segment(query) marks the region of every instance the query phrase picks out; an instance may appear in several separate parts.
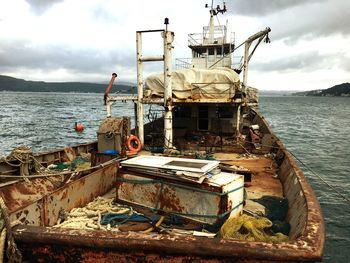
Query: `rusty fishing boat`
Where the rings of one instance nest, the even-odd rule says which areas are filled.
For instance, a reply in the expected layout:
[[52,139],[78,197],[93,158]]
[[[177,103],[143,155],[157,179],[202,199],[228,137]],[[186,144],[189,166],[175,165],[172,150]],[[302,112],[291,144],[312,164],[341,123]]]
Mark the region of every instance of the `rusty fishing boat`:
[[[192,59],[176,59],[177,70],[172,70],[172,44],[175,34],[168,30],[168,18],[164,30],[136,31],[138,96],[110,96],[109,92],[117,75],[113,74],[104,96],[108,117],[103,120],[97,133],[97,141],[46,153],[32,153],[28,147],[18,148],[0,162],[0,196],[2,231],[0,245],[2,259],[14,262],[24,261],[47,262],[251,262],[314,262],[322,260],[325,236],[322,212],[315,195],[296,161],[260,114],[254,109],[258,104],[257,90],[248,86],[248,67],[250,59],[260,43],[269,41],[270,27],[255,34],[239,45],[235,45],[234,35],[227,32],[227,26],[214,24],[214,18],[226,12],[226,5],[215,7],[211,5],[209,26],[203,27],[202,33],[188,35],[188,45],[192,53]],[[146,34],[161,35],[165,53],[160,56],[145,56],[142,52],[142,37]],[[132,130],[130,117],[112,116],[112,104],[127,101],[134,101],[136,127]],[[143,79],[143,64],[150,61],[163,61],[165,72]],[[244,48],[244,56],[235,65],[233,54],[240,47]]]

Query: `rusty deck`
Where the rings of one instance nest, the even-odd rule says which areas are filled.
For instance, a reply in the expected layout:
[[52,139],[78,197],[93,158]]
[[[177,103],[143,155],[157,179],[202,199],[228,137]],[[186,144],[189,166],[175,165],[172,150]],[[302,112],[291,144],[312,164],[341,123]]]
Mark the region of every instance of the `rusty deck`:
[[[114,185],[114,181],[117,173],[115,164],[111,164],[66,185],[57,187],[54,182],[35,180],[33,185],[29,186],[24,183],[14,184],[10,187],[2,188],[1,194],[9,208],[11,220],[20,220],[22,224],[13,228],[13,235],[25,259],[35,260],[39,262],[61,262],[65,261],[94,262],[98,261],[109,262],[160,262],[164,261],[177,262],[311,262],[319,261],[322,257],[324,244],[324,227],[321,209],[313,192],[296,162],[288,152],[280,141],[276,139],[274,146],[274,154],[272,159],[261,154],[243,155],[239,153],[215,153],[213,157],[226,165],[241,166],[247,168],[254,174],[251,182],[246,185],[248,196],[245,209],[255,212],[261,211],[261,207],[255,203],[250,201],[266,195],[287,198],[289,202],[287,221],[291,224],[291,229],[288,242],[275,243],[253,242],[191,236],[174,236],[156,233],[124,232],[113,233],[106,231],[51,228],[58,220],[60,208],[68,210],[74,207],[83,206],[93,200],[96,196],[106,194]],[[273,133],[264,120],[257,114],[253,120],[268,132]],[[150,154],[145,151],[141,154]]]
[[[126,232],[112,233],[107,231],[62,229],[47,227],[57,220],[59,206],[68,207],[80,206],[99,193],[87,193],[85,183],[78,182],[66,189],[62,189],[46,196],[41,209],[47,210],[46,220],[41,220],[44,213],[38,214],[39,227],[32,224],[16,226],[14,230],[14,235],[21,250],[25,256],[33,255],[40,261],[59,262],[63,260],[85,262],[92,262],[102,260],[106,262],[112,262],[116,260],[124,262],[148,261],[146,262],[165,261],[180,262],[197,260],[211,262],[286,262],[315,261],[320,258],[319,252],[312,249],[309,245],[313,240],[306,241],[305,239],[317,234],[320,229],[314,229],[314,233],[310,232],[303,238],[304,232],[296,229],[291,233],[292,238],[298,230],[301,234],[288,242],[275,244],[271,243],[224,240],[220,238],[211,238],[188,236],[172,236],[155,233],[147,234],[136,232]],[[280,180],[274,177],[276,162],[271,166],[271,159],[263,157],[259,158],[238,158],[234,155],[226,155],[224,163],[244,166],[252,170],[255,174],[251,186],[247,188],[249,194],[283,196],[283,186]],[[89,184],[91,189],[97,183],[96,179],[106,177],[106,172],[96,172],[94,180]],[[68,197],[72,194],[86,192],[86,198],[77,196],[77,198]],[[93,176],[83,179],[84,182]],[[69,195],[67,191],[72,191]],[[232,159],[227,161],[228,157]]]

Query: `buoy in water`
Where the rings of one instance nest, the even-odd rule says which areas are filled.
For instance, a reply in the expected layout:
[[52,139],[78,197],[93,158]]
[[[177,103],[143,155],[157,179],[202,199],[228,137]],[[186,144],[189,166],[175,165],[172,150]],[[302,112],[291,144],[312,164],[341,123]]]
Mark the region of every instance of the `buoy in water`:
[[75,122],[75,131],[78,132],[83,132],[84,130],[84,125],[81,123]]

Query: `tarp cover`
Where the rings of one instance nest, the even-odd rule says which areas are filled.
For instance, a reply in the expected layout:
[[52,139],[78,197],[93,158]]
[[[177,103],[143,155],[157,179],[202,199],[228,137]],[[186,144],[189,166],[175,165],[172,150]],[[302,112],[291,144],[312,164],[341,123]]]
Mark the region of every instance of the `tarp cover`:
[[[201,69],[192,68],[194,69],[187,69],[175,71],[172,72],[172,90],[173,96],[179,99],[230,99],[235,95],[235,91],[239,88],[240,82],[238,74],[231,69],[227,68]],[[147,98],[156,97],[164,97],[164,74],[156,74],[148,77],[145,82],[144,96]]]

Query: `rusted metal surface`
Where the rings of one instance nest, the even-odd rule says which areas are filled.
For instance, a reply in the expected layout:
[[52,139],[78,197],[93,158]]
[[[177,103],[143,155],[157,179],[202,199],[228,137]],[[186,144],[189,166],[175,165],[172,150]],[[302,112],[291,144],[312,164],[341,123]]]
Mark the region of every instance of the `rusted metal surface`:
[[[61,262],[69,258],[68,254],[76,256],[77,261],[88,262],[98,261],[101,257],[111,261],[135,261],[143,257],[151,262],[154,256],[155,261],[169,260],[176,262],[182,262],[188,259],[203,260],[219,260],[231,262],[311,262],[321,260],[324,246],[324,224],[320,206],[304,175],[293,158],[287,151],[285,146],[277,139],[274,146],[280,149],[274,153],[278,154],[275,160],[279,167],[278,175],[282,183],[283,191],[289,202],[288,220],[292,228],[289,242],[277,243],[252,242],[233,240],[225,240],[218,238],[211,239],[202,237],[186,236],[173,236],[162,234],[146,234],[134,232],[122,233],[116,233],[88,230],[61,229],[23,225],[14,228],[14,236],[20,248],[30,257],[30,250],[42,261],[52,261]],[[27,213],[27,221],[33,221],[32,217],[45,218],[46,214],[42,213],[39,207],[45,207],[40,201],[31,203],[30,211],[22,210],[19,216],[22,220]],[[273,134],[266,122],[257,113],[253,121],[260,126],[263,132]],[[56,193],[56,199],[63,198],[64,192]],[[51,215],[54,221],[56,212]],[[61,202],[62,207],[68,203]],[[32,216],[31,211],[37,211]],[[57,201],[50,203],[54,206]],[[80,202],[78,197],[75,202]]]
[[112,188],[117,174],[118,167],[119,163],[115,163],[96,171],[89,175],[79,179],[70,183],[66,186],[57,190],[51,194],[44,197],[45,209],[45,217],[44,226],[51,226],[56,224],[59,214],[60,210],[70,211],[72,209],[76,207],[81,207],[92,201],[96,197],[104,194]]
[[[180,214],[184,216],[201,222],[210,223],[214,223],[218,220],[229,215],[236,216],[241,214],[243,207],[243,189],[244,179],[242,175],[238,175],[227,173],[222,173],[212,176],[206,183],[200,184],[187,184],[183,182],[173,181],[163,178],[148,176],[139,173],[125,172],[121,172],[120,176],[120,180],[117,185],[117,201],[121,201],[161,211]],[[206,185],[208,189],[212,188],[211,191],[204,188]]]
[[118,155],[106,154],[98,152],[92,152],[91,157],[91,166],[96,166],[102,164],[118,157]]
[[269,158],[263,156],[259,156],[259,158],[235,158],[235,155],[227,153],[223,155],[222,154],[218,155],[214,154],[214,157],[219,156],[227,159],[222,163],[239,166],[249,169],[254,175],[253,179],[253,183],[249,184],[249,187],[246,187],[246,191],[249,193],[254,193],[254,198],[260,198],[261,196],[268,195],[272,196],[283,197],[283,188],[279,178],[273,177],[277,172],[276,165],[275,161]]
[[[192,103],[212,103],[216,104],[219,103],[223,103],[238,104],[242,103],[242,99],[240,98],[230,98],[220,99],[214,98],[216,99],[192,99],[194,98],[183,99],[173,98],[173,101],[172,101],[175,106],[175,104]],[[164,98],[143,98],[142,101],[142,103],[147,104],[164,104]]]
[[56,178],[54,177],[49,180],[45,178],[39,178],[33,179],[29,182],[22,181],[5,187],[0,188],[0,196],[4,199],[5,203],[8,208],[10,214],[38,200],[43,196],[57,189],[57,185],[61,182],[61,178]]
[[[41,163],[45,165],[50,164],[56,162],[62,162],[69,161],[64,149],[60,149],[60,150],[53,151],[35,154],[34,155],[35,158]],[[93,142],[91,143],[82,144],[75,146],[71,147],[75,153],[75,155],[79,155],[81,153],[88,153],[92,151],[96,151],[97,149],[97,142]]]
[[[56,223],[61,209],[68,211],[75,207],[79,207],[85,205],[96,197],[104,194],[113,187],[113,183],[115,180],[119,163],[113,163],[109,165],[70,183],[50,193],[41,192],[41,197],[39,194],[37,199],[30,199],[22,203],[24,205],[16,210],[10,210],[10,217],[12,221],[19,220],[24,224],[28,224],[38,226],[50,226]],[[25,195],[23,193],[20,197],[24,199]],[[6,203],[9,208],[10,203]]]
[[163,256],[167,255],[200,257],[201,258],[212,257],[219,260],[232,259],[232,260],[245,259],[267,262],[274,261],[291,262],[295,261],[302,262],[310,262],[319,260],[321,256],[307,246],[303,246],[297,241],[276,244],[270,243],[241,241],[233,240],[225,240],[218,238],[209,239],[204,237],[182,236],[175,236],[155,234],[146,234],[133,232],[119,233],[113,233],[106,231],[85,230],[63,229],[42,227],[22,226],[14,227],[14,237],[20,248],[34,244],[37,249],[43,244],[56,247],[61,246],[84,248],[88,251],[92,250],[105,249],[112,253],[120,251],[129,254],[131,258],[136,254],[144,253],[145,255],[156,254]]
[[[242,262],[240,261],[233,261],[232,259],[220,260],[210,257],[203,258],[187,255],[183,256],[173,255],[166,255],[166,250],[161,253],[156,253],[148,254],[141,252],[136,252],[132,254],[121,251],[111,251],[108,249],[87,249],[79,247],[56,246],[45,245],[38,247],[24,246],[20,249],[25,253],[22,253],[25,259],[35,260],[37,262],[72,262],[93,263],[98,262],[111,263],[148,262],[195,262],[199,263],[204,262],[208,263],[231,262]],[[247,263],[249,261],[243,261]]]
[[[321,208],[316,196],[311,187],[308,183],[305,176],[296,161],[288,151],[282,142],[279,139],[275,141],[278,149],[277,156],[280,159],[281,167],[279,175],[284,191],[284,193],[289,202],[289,210],[288,215],[291,226],[291,237],[297,239],[294,241],[295,249],[306,248],[308,252],[301,252],[301,255],[314,256],[317,260],[321,260],[323,253],[325,241],[325,232],[324,221]],[[255,121],[259,126],[264,128],[266,133],[274,134],[264,118],[254,111],[250,110],[256,113]]]
[[[33,155],[36,160],[45,166],[51,164],[55,162],[62,162],[69,161],[67,155],[64,150],[65,149],[60,149],[52,151],[40,153],[34,153]],[[9,162],[13,165],[10,165],[3,161],[0,161],[0,176],[1,174],[12,175],[16,175],[20,174],[20,169],[18,160],[14,160]],[[90,143],[82,144],[75,146],[71,147],[75,154],[76,156],[80,153],[88,153],[92,151],[96,151],[97,149],[97,142],[92,142]],[[4,181],[4,179],[0,179],[2,181]]]
[[112,76],[110,81],[108,85],[104,94],[104,105],[108,104],[106,103],[108,96],[109,93],[113,85],[114,81],[117,76],[117,74],[116,73],[112,73]]

